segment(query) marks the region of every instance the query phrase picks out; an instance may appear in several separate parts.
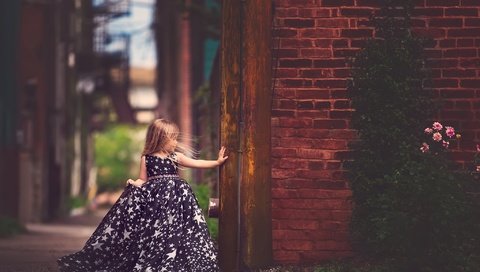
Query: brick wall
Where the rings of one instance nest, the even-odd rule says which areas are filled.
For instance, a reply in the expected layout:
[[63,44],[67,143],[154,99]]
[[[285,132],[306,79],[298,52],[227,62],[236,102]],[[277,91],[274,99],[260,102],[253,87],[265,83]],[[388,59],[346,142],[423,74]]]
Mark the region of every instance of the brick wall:
[[[374,0],[276,0],[275,19],[274,55],[278,56],[272,114],[273,148],[272,190],[273,244],[275,261],[281,263],[300,263],[317,262],[353,255],[348,238],[348,227],[352,204],[347,200],[351,194],[343,162],[349,155],[348,142],[356,137],[355,131],[350,128],[351,109],[346,90],[346,80],[351,72],[345,58],[354,55],[367,37],[375,35],[367,17],[376,9]],[[437,95],[445,98],[444,110],[438,115],[441,120],[456,127],[463,135],[461,146],[464,151],[452,151],[452,157],[462,164],[468,165],[473,156],[474,142],[480,141],[480,99],[480,2],[476,0],[419,0],[414,19],[415,33],[434,38],[434,43],[425,50],[434,78],[433,87]]]

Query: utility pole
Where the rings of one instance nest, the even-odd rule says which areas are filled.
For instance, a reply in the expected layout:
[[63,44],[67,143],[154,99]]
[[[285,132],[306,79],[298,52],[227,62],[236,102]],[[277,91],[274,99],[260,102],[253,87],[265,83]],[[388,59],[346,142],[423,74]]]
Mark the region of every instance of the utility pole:
[[271,52],[272,4],[271,0],[223,0],[222,14],[221,95],[221,144],[227,146],[229,159],[221,171],[220,180],[219,254],[222,271],[246,271],[267,266],[272,263],[271,190],[271,98]]

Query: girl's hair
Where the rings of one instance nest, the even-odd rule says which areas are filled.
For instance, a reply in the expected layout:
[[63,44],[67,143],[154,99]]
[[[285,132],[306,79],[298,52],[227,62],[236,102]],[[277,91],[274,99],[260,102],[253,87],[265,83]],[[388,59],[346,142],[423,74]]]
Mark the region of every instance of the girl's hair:
[[[178,126],[174,123],[168,120],[164,119],[156,119],[148,126],[144,149],[141,156],[148,155],[160,152],[168,154],[168,152],[165,148],[169,141],[173,140],[178,138],[180,134]],[[189,145],[184,142],[186,141],[179,141],[176,149],[188,156],[195,156],[197,152]]]

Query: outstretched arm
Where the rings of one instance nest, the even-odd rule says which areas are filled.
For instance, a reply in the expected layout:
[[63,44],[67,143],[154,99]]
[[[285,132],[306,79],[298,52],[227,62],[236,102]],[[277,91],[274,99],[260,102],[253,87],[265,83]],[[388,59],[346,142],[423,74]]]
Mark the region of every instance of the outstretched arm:
[[199,160],[190,158],[182,154],[177,152],[178,163],[183,166],[193,168],[213,168],[220,165],[224,163],[228,157],[229,156],[225,156],[225,152],[226,148],[222,147],[219,152],[217,160]]

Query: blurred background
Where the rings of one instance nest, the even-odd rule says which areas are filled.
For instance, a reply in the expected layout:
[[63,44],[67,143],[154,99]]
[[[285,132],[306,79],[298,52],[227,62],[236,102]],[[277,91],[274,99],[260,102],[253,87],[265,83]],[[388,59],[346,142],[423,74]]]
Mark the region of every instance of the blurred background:
[[[218,54],[220,31],[220,0],[21,0],[0,2],[1,21],[0,68],[1,95],[0,102],[0,232],[4,236],[30,222],[47,222],[72,215],[86,213],[113,204],[123,189],[126,179],[138,177],[139,163],[147,124],[156,118],[166,118],[176,122],[183,133],[193,139],[190,143],[200,151],[201,158],[214,158],[218,150],[219,82]],[[195,189],[201,204],[205,209],[209,196],[217,194],[216,169],[184,173]],[[216,236],[216,222],[210,221],[210,227]]]

